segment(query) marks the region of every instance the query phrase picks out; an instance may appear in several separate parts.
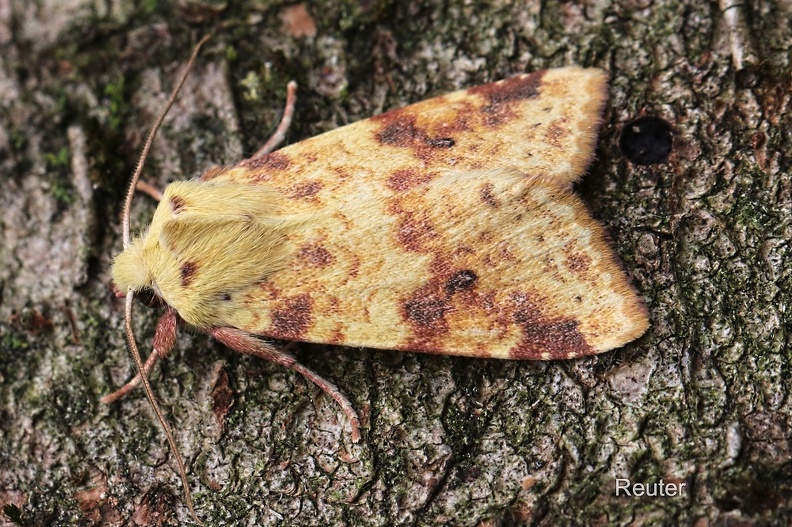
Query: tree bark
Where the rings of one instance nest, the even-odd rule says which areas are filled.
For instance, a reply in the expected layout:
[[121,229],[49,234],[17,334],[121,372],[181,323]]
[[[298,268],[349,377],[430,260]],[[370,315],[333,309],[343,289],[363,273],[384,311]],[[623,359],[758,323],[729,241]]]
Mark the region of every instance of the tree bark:
[[[274,130],[283,107],[287,80],[299,82],[298,105],[289,143],[427,97],[524,72],[572,64],[605,68],[612,78],[595,164],[577,190],[610,232],[616,249],[648,304],[652,326],[644,337],[615,352],[579,360],[541,363],[471,359],[301,344],[291,347],[304,363],[339,386],[363,417],[364,440],[352,445],[341,409],[293,372],[230,351],[204,337],[181,331],[174,352],[154,369],[151,380],[185,458],[198,513],[206,525],[511,525],[786,524],[792,511],[792,403],[789,397],[792,209],[790,93],[790,1],[737,3],[673,2],[320,2],[301,4],[271,1],[90,2],[12,2],[0,0],[0,376],[0,525],[179,525],[190,522],[173,460],[141,390],[108,407],[98,401],[134,375],[124,340],[122,300],[115,298],[108,270],[121,245],[119,217],[124,193],[143,141],[200,36],[215,31],[154,144],[143,178],[156,186],[197,176],[211,164],[231,164],[253,153]],[[673,149],[667,162],[641,167],[627,160],[618,143],[625,125],[644,115],[661,118],[673,127]],[[680,496],[617,496],[617,479],[651,486],[661,482],[680,490]],[[135,325],[143,353],[148,352],[158,312],[137,307]],[[144,196],[133,205],[133,228],[143,229],[156,206]]]

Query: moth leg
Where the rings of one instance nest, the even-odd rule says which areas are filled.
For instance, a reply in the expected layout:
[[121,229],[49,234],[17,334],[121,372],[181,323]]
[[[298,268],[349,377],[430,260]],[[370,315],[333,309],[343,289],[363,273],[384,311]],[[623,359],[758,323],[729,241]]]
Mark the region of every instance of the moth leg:
[[360,422],[357,414],[352,405],[336,386],[301,364],[292,356],[277,349],[252,335],[234,328],[213,328],[207,332],[216,339],[230,348],[240,352],[258,357],[275,363],[291,369],[299,373],[333,398],[341,407],[350,423],[351,429],[351,439],[356,444],[360,438]]
[[257,159],[267,155],[275,149],[278,145],[284,141],[286,133],[292,121],[296,99],[296,90],[297,86],[294,81],[290,81],[287,85],[287,98],[282,118],[275,132],[269,139],[250,159]]
[[[153,340],[153,351],[147,359],[144,365],[144,371],[147,377],[154,365],[159,359],[165,357],[171,350],[175,342],[178,317],[177,312],[172,309],[168,309],[159,320],[155,332]],[[142,382],[139,373],[123,386],[114,392],[101,398],[101,402],[105,404],[110,404],[124,397]]]
[[140,191],[148,195],[156,201],[158,202],[161,201],[163,195],[161,191],[155,187],[143,181],[138,181],[136,184],[136,190]]

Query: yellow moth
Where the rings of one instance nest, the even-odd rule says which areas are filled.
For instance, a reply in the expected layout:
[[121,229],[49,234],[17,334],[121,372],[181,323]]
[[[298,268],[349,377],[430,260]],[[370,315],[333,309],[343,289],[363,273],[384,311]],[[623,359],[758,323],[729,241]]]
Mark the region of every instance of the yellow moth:
[[[351,346],[506,359],[567,359],[612,350],[639,337],[649,325],[646,309],[625,275],[602,227],[570,188],[591,162],[607,90],[607,77],[601,70],[570,67],[521,75],[431,99],[361,121],[275,151],[294,109],[294,83],[290,83],[285,117],[277,134],[256,155],[233,166],[211,168],[197,179],[169,184],[146,232],[128,242],[113,263],[113,281],[127,296],[127,319],[131,317],[132,296],[152,293],[168,306],[156,330],[153,352],[144,367],[136,356],[140,375],[104,401],[116,400],[142,379],[150,396],[146,375],[156,360],[170,351],[179,320],[214,337],[232,349],[268,359],[300,372],[341,404],[350,422],[353,441],[359,438],[359,420],[352,406],[338,389],[263,339],[271,338]],[[191,513],[193,509],[183,465],[154,399],[150,397],[176,455]],[[128,233],[128,210],[140,166],[127,199],[124,231]]]

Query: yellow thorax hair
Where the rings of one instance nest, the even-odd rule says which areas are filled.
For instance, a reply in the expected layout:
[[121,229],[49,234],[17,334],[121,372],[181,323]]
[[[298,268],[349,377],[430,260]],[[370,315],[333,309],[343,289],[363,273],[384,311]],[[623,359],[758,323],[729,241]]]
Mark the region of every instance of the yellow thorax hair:
[[286,240],[290,232],[309,221],[312,215],[285,211],[279,204],[279,194],[265,185],[223,180],[206,182],[194,180],[171,183],[167,188],[147,231],[134,239],[130,246],[114,259],[112,274],[115,284],[121,291],[150,289],[176,310],[185,321],[200,328],[218,324],[225,318],[224,313],[232,308],[232,299],[285,266],[290,253]]

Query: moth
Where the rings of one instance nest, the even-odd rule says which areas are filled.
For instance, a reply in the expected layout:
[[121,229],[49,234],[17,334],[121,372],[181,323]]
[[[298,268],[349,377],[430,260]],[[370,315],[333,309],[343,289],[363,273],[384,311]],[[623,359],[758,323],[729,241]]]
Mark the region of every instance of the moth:
[[104,401],[116,400],[142,380],[175,453],[191,513],[195,518],[182,460],[148,386],[147,375],[154,363],[171,349],[179,321],[206,333],[236,351],[262,357],[299,372],[336,400],[346,412],[354,442],[360,438],[360,423],[354,408],[338,389],[265,339],[274,339],[488,358],[541,360],[574,358],[615,349],[641,336],[648,326],[648,313],[608,243],[606,233],[571,187],[591,163],[607,93],[607,76],[602,70],[570,67],[519,75],[396,109],[275,151],[293,113],[295,85],[291,82],[283,121],[276,135],[252,157],[232,166],[210,168],[195,180],[174,182],[165,189],[148,230],[133,239],[129,238],[129,206],[142,163],[135,174],[125,209],[125,247],[113,262],[112,279],[126,297],[127,326],[133,354],[138,353],[131,332],[132,297],[152,295],[167,307],[154,336],[154,349],[144,366],[137,356],[138,376]]

